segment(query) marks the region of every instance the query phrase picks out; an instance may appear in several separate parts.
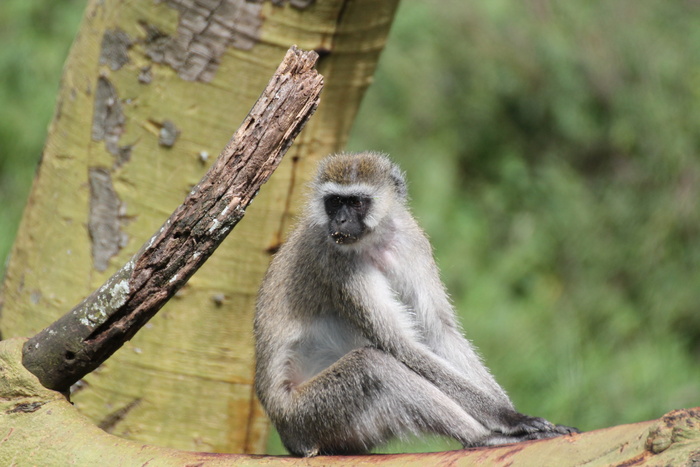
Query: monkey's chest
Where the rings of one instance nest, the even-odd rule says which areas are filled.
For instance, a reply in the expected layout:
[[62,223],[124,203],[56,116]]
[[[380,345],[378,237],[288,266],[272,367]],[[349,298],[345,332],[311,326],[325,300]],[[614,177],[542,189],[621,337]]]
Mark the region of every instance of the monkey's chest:
[[370,344],[356,328],[337,316],[327,314],[314,319],[307,328],[306,333],[299,342],[296,348],[295,356],[299,366],[298,370],[303,381],[307,380],[330,366],[350,351]]

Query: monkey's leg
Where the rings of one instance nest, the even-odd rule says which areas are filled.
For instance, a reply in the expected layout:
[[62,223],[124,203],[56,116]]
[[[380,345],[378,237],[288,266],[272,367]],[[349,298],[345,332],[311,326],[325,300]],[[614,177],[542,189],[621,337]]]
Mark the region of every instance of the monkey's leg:
[[452,437],[466,446],[481,444],[489,437],[490,432],[432,384],[409,369],[389,354],[373,348],[366,347],[349,352],[327,369],[300,385],[290,390],[288,406],[276,424],[283,442],[293,454],[302,455],[363,453],[395,436],[410,433],[431,432]]
[[493,431],[493,435],[483,444],[491,445],[554,437],[564,434],[577,433],[578,429],[562,425],[555,425],[542,418],[525,415],[516,411],[506,394],[481,362],[470,343],[459,333],[447,331],[441,334],[440,340],[432,343],[436,353],[440,357],[450,362],[466,379],[493,397],[492,408],[501,408],[501,416],[497,419],[502,425],[497,424],[489,426]]

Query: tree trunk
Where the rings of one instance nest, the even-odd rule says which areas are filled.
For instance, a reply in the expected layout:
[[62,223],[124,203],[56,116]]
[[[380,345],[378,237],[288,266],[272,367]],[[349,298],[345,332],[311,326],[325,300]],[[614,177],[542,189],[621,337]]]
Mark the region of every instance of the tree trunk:
[[65,313],[124,264],[198,182],[253,103],[290,45],[317,50],[321,56],[318,68],[327,82],[319,109],[236,230],[236,241],[224,242],[213,257],[136,337],[73,389],[72,398],[79,410],[108,432],[139,441],[190,450],[264,453],[268,424],[253,396],[252,318],[255,293],[270,256],[280,244],[298,208],[302,188],[318,158],[343,147],[362,96],[369,83],[398,1],[345,0],[270,2],[182,0],[123,2],[116,0],[91,0],[65,67],[60,94],[41,163],[6,272],[0,326],[4,337],[33,335]]

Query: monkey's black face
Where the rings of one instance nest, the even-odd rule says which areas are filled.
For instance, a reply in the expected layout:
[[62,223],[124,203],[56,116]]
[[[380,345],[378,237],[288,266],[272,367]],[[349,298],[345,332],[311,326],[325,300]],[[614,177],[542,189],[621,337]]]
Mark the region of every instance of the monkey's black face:
[[355,242],[362,236],[366,229],[366,226],[364,221],[371,204],[371,199],[366,197],[356,196],[327,195],[324,199],[325,210],[329,220],[328,226],[329,234],[337,244],[350,244]]

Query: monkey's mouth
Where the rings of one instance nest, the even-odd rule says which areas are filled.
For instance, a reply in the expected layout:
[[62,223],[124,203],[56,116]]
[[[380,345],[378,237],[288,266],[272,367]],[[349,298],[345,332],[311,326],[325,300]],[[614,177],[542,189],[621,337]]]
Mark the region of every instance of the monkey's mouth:
[[334,240],[336,244],[349,244],[353,243],[358,240],[359,237],[345,232],[336,231],[329,234]]

